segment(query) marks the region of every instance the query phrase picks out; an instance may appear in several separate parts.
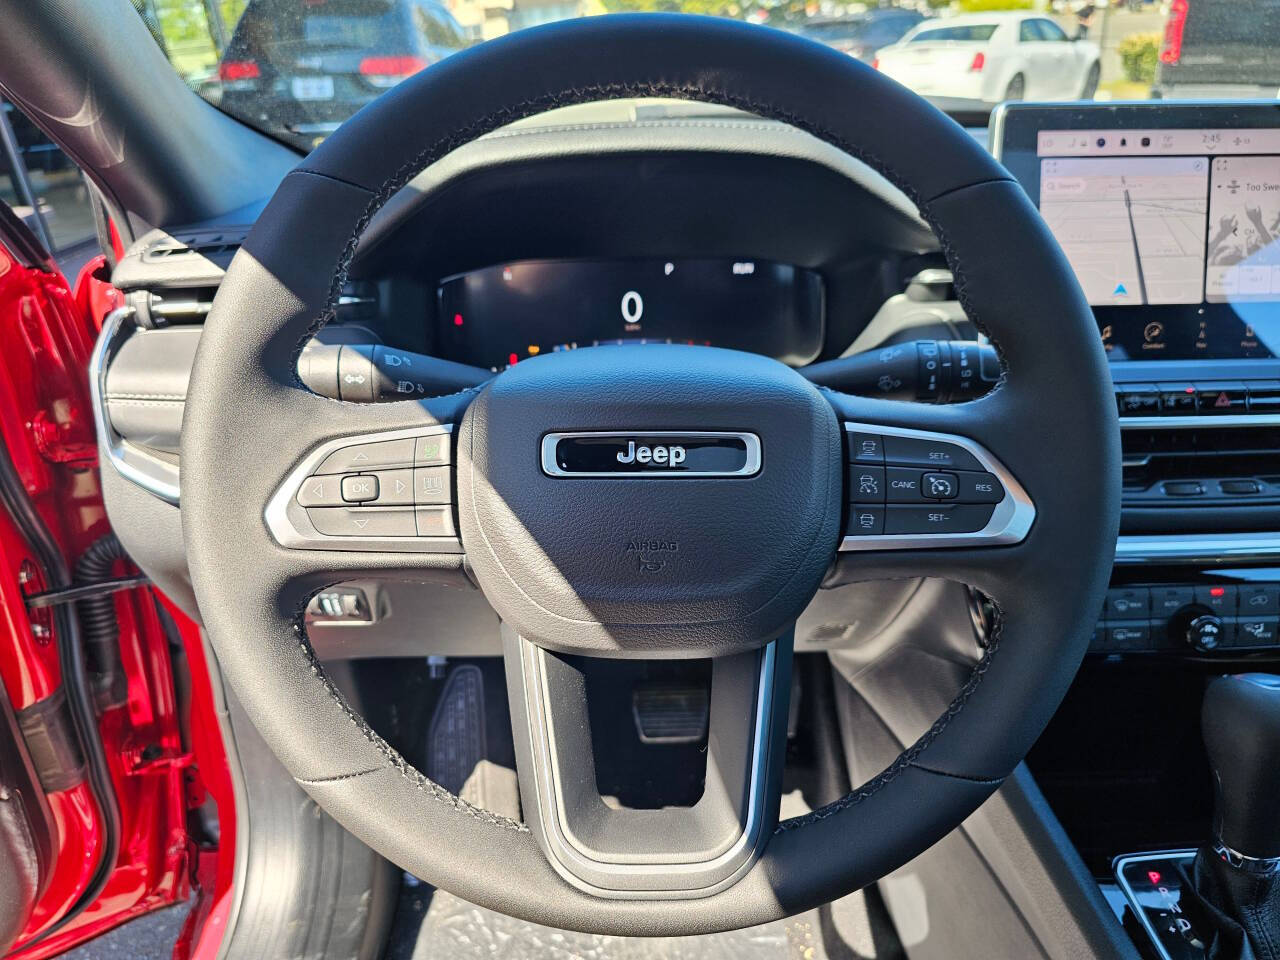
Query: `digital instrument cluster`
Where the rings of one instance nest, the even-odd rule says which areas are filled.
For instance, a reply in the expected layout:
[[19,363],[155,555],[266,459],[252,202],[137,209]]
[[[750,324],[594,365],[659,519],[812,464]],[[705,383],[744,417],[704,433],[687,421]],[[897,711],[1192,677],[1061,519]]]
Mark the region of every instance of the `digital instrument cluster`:
[[816,272],[786,264],[750,259],[675,259],[671,260],[535,260],[496,265],[445,278],[438,287],[439,353],[445,358],[498,371],[542,353],[616,344],[674,343],[725,347],[763,354],[797,366],[816,358],[823,343],[823,282]]

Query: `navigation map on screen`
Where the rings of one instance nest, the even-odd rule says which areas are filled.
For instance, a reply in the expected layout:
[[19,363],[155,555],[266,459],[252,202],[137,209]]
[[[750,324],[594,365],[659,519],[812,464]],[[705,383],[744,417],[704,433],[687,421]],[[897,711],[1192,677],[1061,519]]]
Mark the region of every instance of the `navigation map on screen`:
[[1124,305],[1200,303],[1204,293],[1207,190],[1209,162],[1204,158],[1178,157],[1069,157],[1042,161],[1040,210],[1070,261],[1091,305]]

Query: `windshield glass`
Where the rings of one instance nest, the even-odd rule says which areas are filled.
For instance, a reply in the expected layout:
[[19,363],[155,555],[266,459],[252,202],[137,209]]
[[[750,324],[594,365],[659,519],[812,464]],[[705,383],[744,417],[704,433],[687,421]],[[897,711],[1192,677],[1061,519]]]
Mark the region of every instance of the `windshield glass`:
[[309,150],[359,108],[404,79],[471,45],[520,29],[574,17],[638,11],[683,11],[731,17],[798,33],[865,62],[957,115],[980,114],[1008,99],[1275,98],[1280,87],[1280,0],[900,0],[878,4],[844,4],[828,0],[317,0],[131,0],[177,71],[196,92],[224,111],[303,150]]

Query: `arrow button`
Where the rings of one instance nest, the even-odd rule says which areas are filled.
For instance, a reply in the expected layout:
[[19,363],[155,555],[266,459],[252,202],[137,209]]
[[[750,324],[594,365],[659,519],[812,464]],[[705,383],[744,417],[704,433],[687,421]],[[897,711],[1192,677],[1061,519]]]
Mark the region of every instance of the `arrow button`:
[[305,507],[314,507],[337,506],[344,502],[341,495],[340,484],[341,476],[313,476],[304,480],[297,493],[296,498],[299,504]]
[[324,507],[308,509],[308,516],[317,531],[322,535],[336,537],[409,537],[417,535],[417,525],[413,508]]

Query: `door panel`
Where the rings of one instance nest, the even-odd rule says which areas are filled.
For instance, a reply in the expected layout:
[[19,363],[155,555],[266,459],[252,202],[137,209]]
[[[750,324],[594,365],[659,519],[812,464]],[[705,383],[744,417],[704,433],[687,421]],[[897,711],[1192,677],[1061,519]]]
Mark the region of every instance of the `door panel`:
[[[211,867],[217,838],[191,830],[208,795],[180,718],[190,705],[188,681],[175,682],[171,640],[176,650],[181,636],[149,586],[100,592],[79,604],[56,601],[58,589],[137,574],[125,555],[115,552],[100,494],[97,455],[86,370],[99,321],[120,296],[106,287],[101,257],[86,267],[75,297],[57,268],[30,255],[39,243],[29,236],[14,241],[14,217],[0,204],[0,539],[0,678],[21,732],[12,752],[29,755],[49,839],[25,884],[35,892],[15,941],[0,940],[0,953],[34,960],[55,955],[133,917],[190,897],[196,867]],[[21,824],[8,832],[0,823],[0,843],[22,833]],[[18,765],[7,759],[1,768],[8,783]],[[4,758],[4,727],[0,723],[0,758]],[[85,602],[97,607],[90,617]]]

